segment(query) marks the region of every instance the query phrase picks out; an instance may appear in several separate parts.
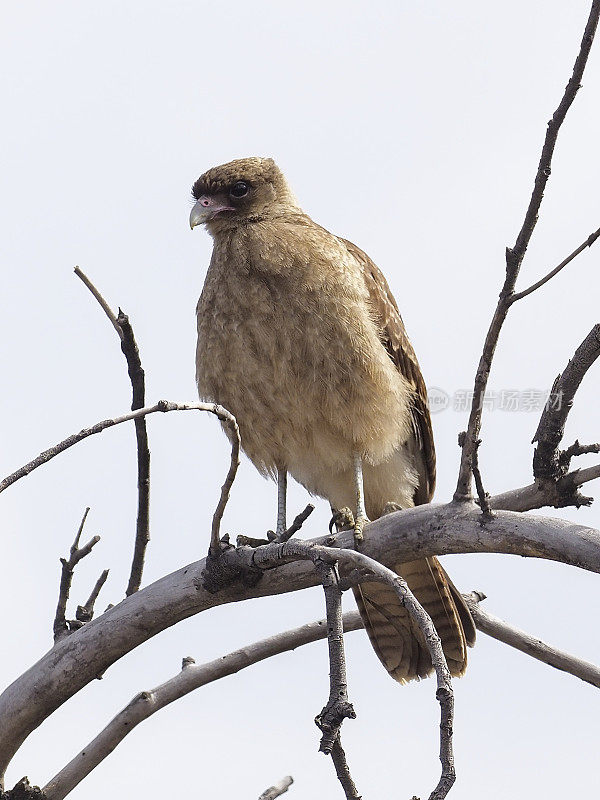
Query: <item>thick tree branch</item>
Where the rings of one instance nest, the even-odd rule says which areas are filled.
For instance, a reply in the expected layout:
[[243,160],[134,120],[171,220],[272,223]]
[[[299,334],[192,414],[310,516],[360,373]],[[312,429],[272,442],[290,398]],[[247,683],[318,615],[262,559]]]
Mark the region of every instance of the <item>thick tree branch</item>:
[[[0,695],[0,776],[28,735],[67,700],[125,654],[171,625],[211,607],[248,598],[274,595],[318,585],[319,581],[312,564],[297,562],[266,570],[257,585],[249,586],[237,583],[214,595],[202,588],[202,574],[207,562],[203,559],[164,577],[127,598],[56,645]],[[386,565],[437,554],[476,552],[495,552],[546,558],[600,573],[600,532],[565,520],[500,511],[490,520],[482,520],[481,511],[473,504],[425,505],[387,515],[366,527],[362,552]],[[242,548],[228,550],[223,557],[235,567],[250,566],[257,551]],[[335,542],[337,547],[353,548],[353,535],[351,531],[315,540],[319,542]]]
[[594,0],[590,12],[572,74],[565,89],[563,96],[548,126],[534,183],[534,187],[521,229],[514,246],[506,250],[506,278],[485,341],[475,378],[472,404],[466,433],[463,438],[460,467],[454,499],[458,502],[471,500],[471,477],[473,454],[480,432],[484,396],[499,335],[513,300],[513,295],[520,268],[537,221],[539,211],[548,179],[551,173],[551,164],[555,146],[560,128],[579,88],[596,30],[600,13],[600,0]]
[[[139,694],[70,762],[43,788],[48,800],[59,800],[64,797],[90,773],[141,722],[172,702],[209,683],[236,673],[261,661],[328,637],[327,621],[322,619],[251,644],[206,664],[195,665],[193,659],[184,659],[182,671],[160,686]],[[478,630],[541,661],[575,676],[600,688],[600,668],[548,645],[527,633],[519,630],[482,609],[479,604],[484,595],[478,591],[463,595],[469,606]],[[357,610],[343,614],[343,630],[347,633],[365,627]],[[357,791],[347,781],[344,786],[347,796],[359,798]],[[342,778],[351,780],[350,775],[342,770]]]
[[486,596],[479,592],[463,595],[471,612],[476,626],[478,630],[518,650],[559,670],[567,672],[595,686],[600,689],[600,668],[595,665],[557,649],[547,644],[527,633],[512,626],[481,608],[480,603]]

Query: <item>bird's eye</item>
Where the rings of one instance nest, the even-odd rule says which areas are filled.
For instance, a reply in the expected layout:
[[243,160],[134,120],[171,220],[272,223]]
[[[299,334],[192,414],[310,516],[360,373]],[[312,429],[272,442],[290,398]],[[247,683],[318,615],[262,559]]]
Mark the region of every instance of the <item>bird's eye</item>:
[[231,187],[230,191],[230,195],[235,198],[241,198],[247,195],[249,190],[249,186],[246,182],[242,181],[238,181]]

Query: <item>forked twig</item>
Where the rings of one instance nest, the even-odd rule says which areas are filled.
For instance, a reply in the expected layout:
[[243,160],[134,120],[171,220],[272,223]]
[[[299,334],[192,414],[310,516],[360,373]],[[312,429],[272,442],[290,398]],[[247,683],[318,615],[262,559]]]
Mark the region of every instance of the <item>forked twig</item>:
[[542,278],[526,289],[512,295],[510,299],[510,305],[522,299],[535,291],[544,285],[556,275],[580,254],[585,249],[591,247],[600,236],[600,228],[593,233],[577,248],[558,265]]
[[97,534],[81,548],[79,545],[82,533],[90,508],[87,506],[84,513],[73,543],[70,549],[70,559],[61,558],[62,569],[59,590],[59,596],[53,626],[54,639],[55,643],[65,636],[74,626],[66,620],[66,609],[73,577],[74,569],[78,562],[88,555],[96,544],[101,540]]

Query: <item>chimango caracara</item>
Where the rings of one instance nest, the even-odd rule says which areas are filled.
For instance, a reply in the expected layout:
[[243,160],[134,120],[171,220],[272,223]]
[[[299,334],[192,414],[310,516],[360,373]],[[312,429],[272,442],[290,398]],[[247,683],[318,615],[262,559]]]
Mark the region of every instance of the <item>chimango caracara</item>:
[[[278,479],[278,535],[285,530],[285,493],[288,473],[314,494],[327,498],[333,509],[353,508],[359,539],[364,523],[381,515],[389,501],[403,508],[430,501],[435,484],[435,456],[425,385],[395,301],[381,272],[360,248],[320,227],[299,207],[281,171],[271,159],[246,158],[207,170],[194,184],[190,227],[204,223],[215,241],[212,257],[198,306],[197,384],[202,399],[222,404],[237,417],[243,449],[260,472]],[[394,592],[379,583],[367,582],[354,591],[372,646],[391,675],[400,682],[428,675],[432,668],[428,651]],[[466,666],[466,646],[474,640],[474,627],[466,606],[436,557],[394,565],[431,616],[439,633],[452,674],[462,675]]]

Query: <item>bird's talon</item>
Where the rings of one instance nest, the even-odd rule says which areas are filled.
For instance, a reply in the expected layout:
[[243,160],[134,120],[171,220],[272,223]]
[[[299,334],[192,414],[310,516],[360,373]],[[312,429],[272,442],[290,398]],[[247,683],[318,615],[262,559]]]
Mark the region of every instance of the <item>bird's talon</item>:
[[338,531],[354,529],[355,525],[354,515],[349,507],[344,507],[338,510],[334,510],[329,524],[329,532],[332,533],[334,525]]

